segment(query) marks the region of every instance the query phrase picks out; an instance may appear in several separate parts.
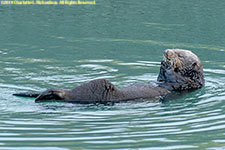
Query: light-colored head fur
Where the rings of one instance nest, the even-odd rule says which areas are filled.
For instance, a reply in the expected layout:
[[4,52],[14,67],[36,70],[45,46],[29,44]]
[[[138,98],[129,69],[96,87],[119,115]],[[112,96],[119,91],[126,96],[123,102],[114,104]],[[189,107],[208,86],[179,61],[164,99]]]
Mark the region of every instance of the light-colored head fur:
[[165,61],[169,61],[171,63],[171,67],[175,70],[173,71],[180,71],[187,68],[188,67],[192,67],[193,64],[195,64],[196,70],[202,69],[202,65],[200,60],[195,54],[188,50],[178,49],[168,49],[164,51]]

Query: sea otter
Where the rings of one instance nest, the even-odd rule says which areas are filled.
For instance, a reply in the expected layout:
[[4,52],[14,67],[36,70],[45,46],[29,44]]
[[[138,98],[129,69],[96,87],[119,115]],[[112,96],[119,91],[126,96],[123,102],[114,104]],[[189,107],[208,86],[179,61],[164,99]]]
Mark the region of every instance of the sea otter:
[[130,100],[149,99],[162,98],[174,91],[182,91],[200,88],[204,85],[204,80],[203,69],[202,64],[199,58],[189,50],[177,49],[167,49],[164,52],[165,61],[164,59],[161,63],[160,72],[156,82],[142,83],[136,83],[132,85],[122,88],[117,88],[111,83],[105,79],[101,79],[93,80],[87,83],[81,85],[70,90],[60,89],[49,89],[39,94],[25,93],[17,93],[12,95],[18,96],[35,97],[35,102],[49,101],[54,100],[59,100],[67,102],[80,103],[98,103],[117,102],[121,102]]

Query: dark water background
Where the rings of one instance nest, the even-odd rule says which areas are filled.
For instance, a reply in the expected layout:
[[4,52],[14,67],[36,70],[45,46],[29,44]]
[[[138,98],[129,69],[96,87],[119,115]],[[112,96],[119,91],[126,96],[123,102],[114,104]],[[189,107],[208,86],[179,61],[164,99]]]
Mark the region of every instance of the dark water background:
[[[225,149],[225,35],[225,2],[221,0],[156,0],[96,0],[96,5],[57,6],[37,5],[0,5],[0,150],[60,150],[95,149],[135,149],[150,150],[197,149],[203,149],[216,150]],[[138,103],[123,103],[112,106],[79,105],[63,103],[34,103],[34,99],[13,97],[12,92],[41,91],[51,87],[62,88],[72,88],[93,79],[106,78],[120,88],[135,82],[146,82],[156,80],[163,51],[168,48],[178,48],[189,49],[199,56],[204,66],[206,84],[203,88],[179,98],[163,103],[142,102]]]

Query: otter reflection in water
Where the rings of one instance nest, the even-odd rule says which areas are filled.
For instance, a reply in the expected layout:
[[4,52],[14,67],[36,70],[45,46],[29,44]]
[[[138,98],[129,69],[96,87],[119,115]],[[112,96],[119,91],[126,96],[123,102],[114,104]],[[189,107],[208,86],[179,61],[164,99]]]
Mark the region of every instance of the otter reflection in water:
[[25,93],[17,93],[12,95],[18,96],[29,97],[36,97],[35,102],[49,101],[54,100],[59,100],[67,102],[80,103],[96,103],[119,102],[131,100],[146,99],[154,99],[161,98],[166,96],[174,91],[182,91],[195,89],[200,88],[204,85],[203,67],[199,58],[189,50],[175,49],[167,49],[164,53],[165,59],[161,63],[160,72],[156,82],[142,83],[136,83],[132,85],[122,88],[117,88],[111,83],[107,80],[103,79],[97,79],[81,85],[70,90],[66,89],[49,89],[39,94]]

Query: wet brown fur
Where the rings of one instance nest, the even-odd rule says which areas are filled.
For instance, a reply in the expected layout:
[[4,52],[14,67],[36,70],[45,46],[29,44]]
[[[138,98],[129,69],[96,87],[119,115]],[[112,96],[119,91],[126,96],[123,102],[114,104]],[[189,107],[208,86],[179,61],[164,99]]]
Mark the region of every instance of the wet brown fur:
[[[138,83],[119,89],[115,87],[112,83],[107,80],[103,79],[94,80],[83,84],[71,90],[55,89],[50,89],[43,92],[36,97],[35,101],[38,102],[49,100],[62,100],[67,102],[84,103],[95,103],[118,102],[130,100],[145,99],[152,99],[156,100],[161,98],[165,96],[173,91],[180,91],[192,89],[196,89],[202,87],[204,84],[203,68],[201,62],[197,56],[190,51],[186,50],[178,49],[168,49],[164,51],[165,60],[161,62],[160,72],[158,77],[157,82],[147,83]],[[20,93],[16,96],[29,96],[29,94],[22,94]]]

